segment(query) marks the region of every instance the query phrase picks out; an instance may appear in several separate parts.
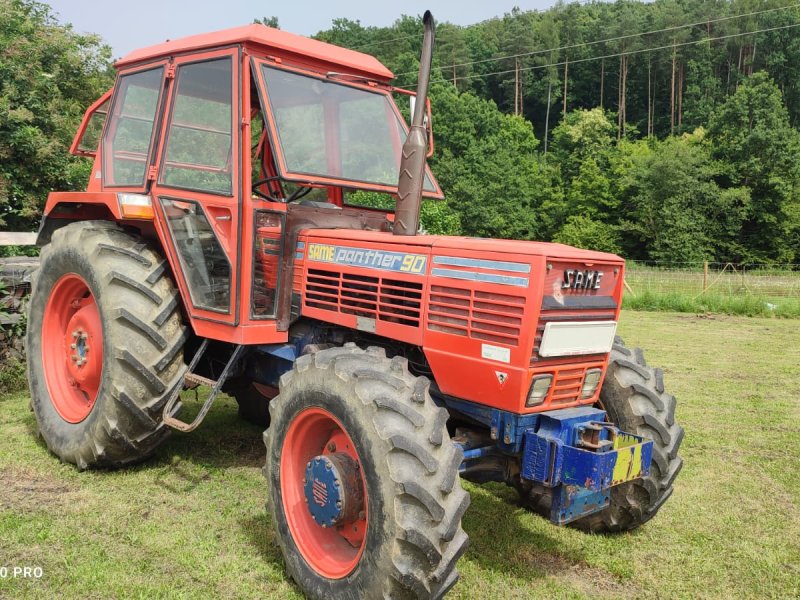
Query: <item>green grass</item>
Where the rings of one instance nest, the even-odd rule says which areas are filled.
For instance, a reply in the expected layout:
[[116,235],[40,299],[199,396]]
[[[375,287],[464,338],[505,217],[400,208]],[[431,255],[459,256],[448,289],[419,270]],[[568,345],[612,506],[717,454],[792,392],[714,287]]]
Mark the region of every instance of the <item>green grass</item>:
[[623,300],[623,307],[630,310],[678,312],[687,313],[773,317],[800,318],[800,297],[771,297],[748,295],[726,295],[710,292],[700,295],[682,291],[663,292],[647,290],[635,294],[625,293]]
[[[460,564],[462,576],[452,598],[780,598],[800,597],[800,385],[800,327],[792,320],[726,317],[708,318],[664,313],[625,312],[619,329],[629,344],[646,347],[649,363],[664,367],[667,387],[679,397],[678,418],[687,429],[682,454],[686,463],[673,496],[656,518],[635,533],[616,536],[593,536],[558,527],[515,506],[515,492],[502,486],[470,486],[473,501],[463,524],[473,543]],[[40,566],[45,574],[38,580],[0,579],[0,598],[301,598],[297,589],[286,577],[271,524],[264,511],[265,484],[260,472],[264,454],[259,430],[238,420],[232,400],[222,399],[196,433],[175,436],[146,464],[122,471],[80,473],[51,456],[37,437],[26,393],[0,395],[0,566]]]

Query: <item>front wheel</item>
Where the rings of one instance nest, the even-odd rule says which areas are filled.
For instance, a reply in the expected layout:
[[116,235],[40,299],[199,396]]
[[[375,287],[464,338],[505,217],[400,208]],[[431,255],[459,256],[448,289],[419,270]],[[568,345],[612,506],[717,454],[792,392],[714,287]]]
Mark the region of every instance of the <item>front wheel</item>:
[[293,370],[282,377],[279,395],[270,403],[271,425],[264,437],[267,450],[265,473],[269,483],[269,507],[288,572],[308,597],[321,599],[396,598],[441,598],[459,578],[454,566],[469,542],[460,522],[470,499],[460,485],[458,469],[464,453],[451,442],[446,430],[447,412],[434,404],[429,395],[427,379],[412,377],[403,358],[387,359],[382,348],[364,350],[348,345],[299,357]]

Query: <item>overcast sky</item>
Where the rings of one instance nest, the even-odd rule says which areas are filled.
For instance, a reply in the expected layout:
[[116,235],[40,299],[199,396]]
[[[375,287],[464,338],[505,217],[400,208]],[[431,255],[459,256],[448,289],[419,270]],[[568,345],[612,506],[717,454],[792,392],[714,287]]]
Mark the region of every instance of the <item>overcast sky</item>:
[[96,0],[49,0],[61,23],[72,23],[77,32],[97,33],[113,48],[113,57],[118,58],[134,49],[189,35],[251,23],[254,18],[277,16],[282,29],[304,35],[311,35],[330,26],[332,19],[342,17],[359,21],[365,26],[388,26],[402,14],[420,15],[427,9],[431,10],[437,21],[448,21],[461,25],[467,25],[510,12],[515,5],[524,10],[543,9],[555,4],[555,0],[405,0],[397,2],[382,2],[378,0],[301,0],[274,2],[266,0],[193,0],[182,2],[175,0],[107,0],[101,3]]

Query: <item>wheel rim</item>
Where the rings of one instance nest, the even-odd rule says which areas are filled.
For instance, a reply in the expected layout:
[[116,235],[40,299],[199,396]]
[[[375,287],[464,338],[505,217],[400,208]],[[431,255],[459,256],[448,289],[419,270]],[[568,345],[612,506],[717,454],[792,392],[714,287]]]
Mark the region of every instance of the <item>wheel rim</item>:
[[[366,543],[368,510],[367,505],[366,485],[359,457],[354,444],[339,420],[326,410],[315,407],[301,411],[289,425],[282,447],[280,466],[280,481],[283,509],[286,516],[290,533],[302,556],[312,569],[326,578],[340,579],[352,572],[362,556]],[[340,467],[344,464],[355,465],[355,476],[341,478],[341,487],[336,493],[348,509],[339,516],[340,521],[329,527],[321,525],[318,520],[320,506],[308,507],[312,503],[323,504],[319,495],[313,495],[321,489],[308,477],[315,467],[323,467],[330,462]],[[335,488],[322,486],[331,491]]]
[[96,402],[102,374],[103,350],[102,325],[98,308],[93,295],[84,279],[73,272],[61,277],[53,287],[46,304],[42,325],[42,359],[48,391],[54,408],[65,421],[75,423],[83,421],[91,412]]

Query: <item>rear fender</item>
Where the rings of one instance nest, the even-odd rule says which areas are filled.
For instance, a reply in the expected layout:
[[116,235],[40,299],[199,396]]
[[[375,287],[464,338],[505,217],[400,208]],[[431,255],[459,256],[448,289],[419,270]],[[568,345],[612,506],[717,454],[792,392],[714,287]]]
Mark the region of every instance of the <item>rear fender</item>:
[[54,231],[74,221],[97,220],[113,221],[125,225],[131,225],[140,230],[144,235],[153,230],[152,220],[139,220],[123,219],[116,193],[110,192],[51,192],[48,197],[36,241],[38,247],[48,243]]

